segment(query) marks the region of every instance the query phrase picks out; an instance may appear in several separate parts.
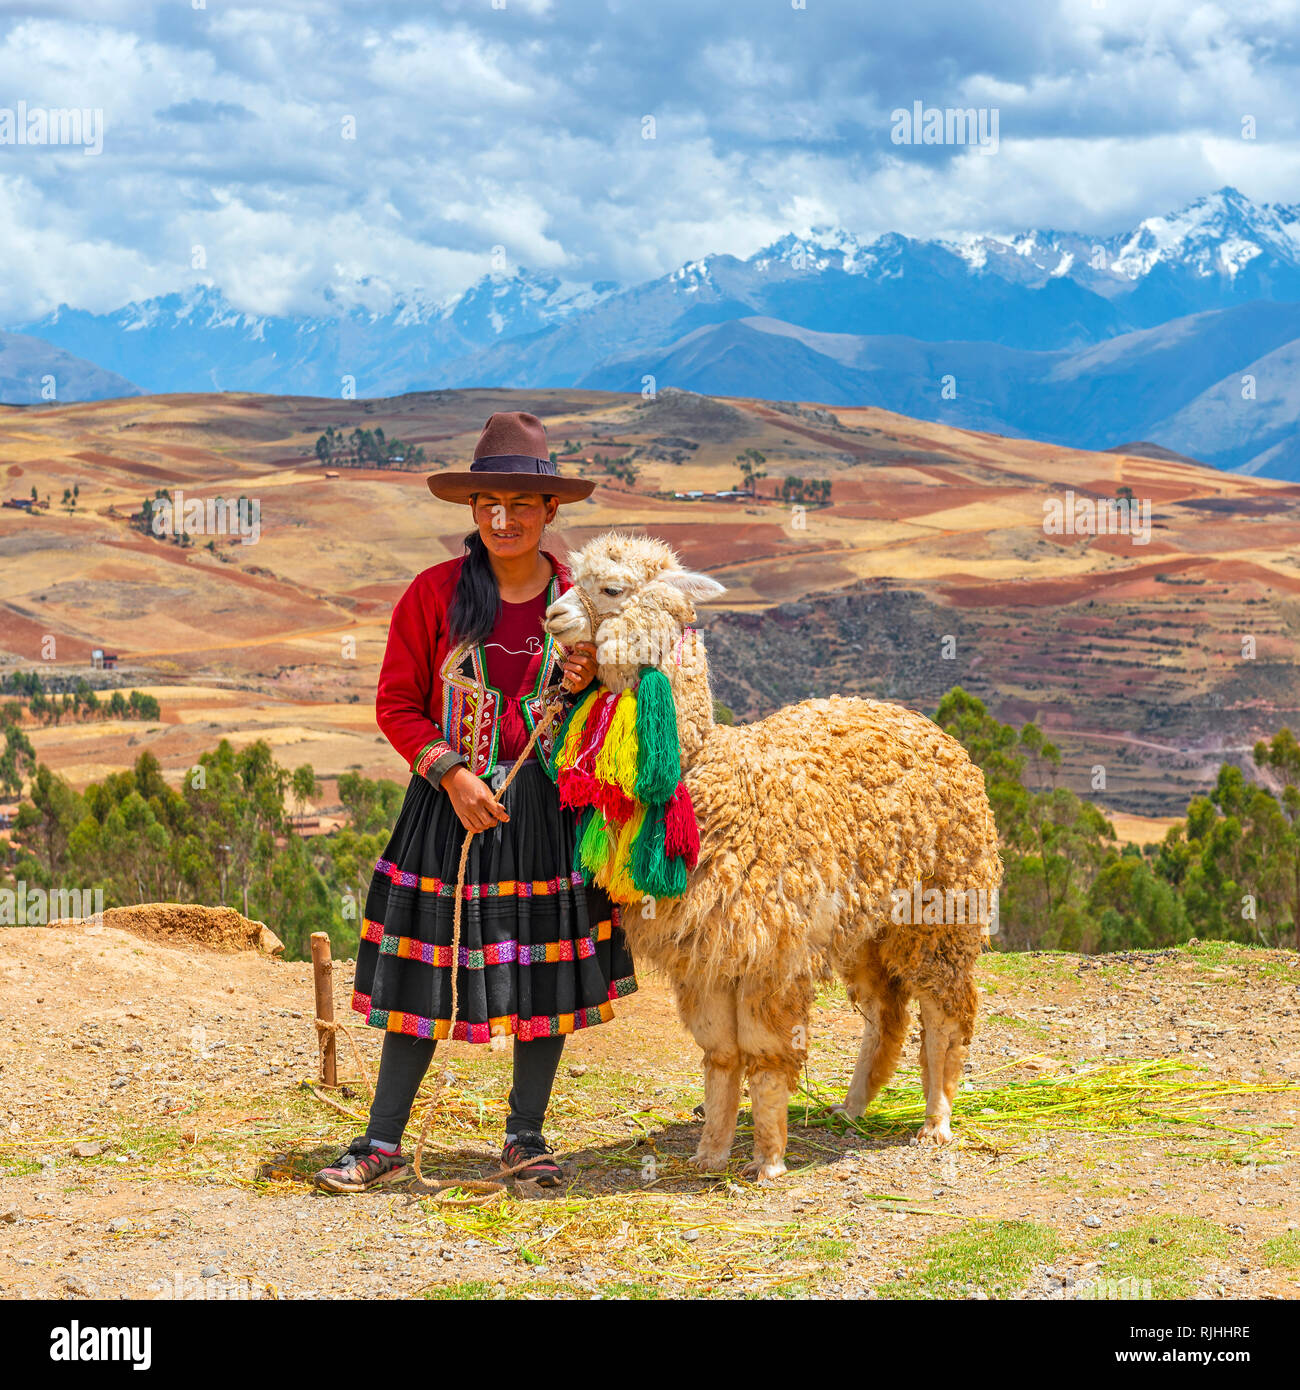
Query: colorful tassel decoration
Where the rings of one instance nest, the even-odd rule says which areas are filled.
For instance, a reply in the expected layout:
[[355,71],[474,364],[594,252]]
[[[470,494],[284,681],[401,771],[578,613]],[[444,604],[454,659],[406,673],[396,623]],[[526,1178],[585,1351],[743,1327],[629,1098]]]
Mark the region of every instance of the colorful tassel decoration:
[[611,847],[607,823],[597,808],[591,808],[591,815],[583,834],[580,844],[582,865],[582,871],[598,881],[609,859]]
[[665,810],[665,851],[668,855],[683,858],[688,869],[694,869],[697,863],[700,845],[697,822],[689,791],[685,782],[679,782]]
[[637,695],[625,690],[618,698],[614,713],[593,768],[595,787],[592,800],[603,812],[608,822],[622,824],[634,814],[637,804],[634,795],[637,772]]
[[666,676],[655,667],[646,667],[643,671],[636,695],[636,734],[641,755],[634,790],[636,797],[644,802],[662,805],[668,801],[681,778],[680,749],[674,701],[670,684]]
[[592,804],[596,788],[593,767],[615,710],[617,697],[602,687],[593,692],[576,709],[563,747],[552,757],[562,805],[577,808]]
[[663,671],[643,665],[636,691],[613,692],[597,686],[566,717],[554,742],[553,771],[562,804],[580,810],[573,865],[588,881],[604,888],[615,903],[638,903],[647,895],[660,899],[679,897],[686,891],[689,871],[697,864],[700,844],[694,807],[681,773],[680,743],[672,686]]

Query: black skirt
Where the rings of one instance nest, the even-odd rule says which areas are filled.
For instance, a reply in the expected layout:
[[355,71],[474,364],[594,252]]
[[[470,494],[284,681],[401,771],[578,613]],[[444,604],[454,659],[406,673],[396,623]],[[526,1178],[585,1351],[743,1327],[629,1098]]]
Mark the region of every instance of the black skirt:
[[612,1000],[637,990],[633,962],[620,925],[619,906],[573,868],[577,813],[560,805],[557,788],[534,757],[519,768],[502,799],[511,819],[473,837],[467,861],[460,929],[457,1020],[452,1031],[450,973],[455,889],[465,831],[445,790],[413,775],[391,839],[372,876],[359,943],[352,1006],[369,1025],[416,1036],[486,1042],[494,1035],[511,1035],[523,1040],[568,1033],[612,1018]]

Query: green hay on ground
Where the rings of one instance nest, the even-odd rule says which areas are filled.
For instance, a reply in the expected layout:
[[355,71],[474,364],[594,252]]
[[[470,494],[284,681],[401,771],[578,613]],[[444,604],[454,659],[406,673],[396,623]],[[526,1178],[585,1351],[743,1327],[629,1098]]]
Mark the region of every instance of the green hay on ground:
[[[1236,1135],[1256,1147],[1277,1141],[1261,1131],[1230,1122],[1232,1100],[1240,1096],[1300,1092],[1300,1082],[1280,1080],[1250,1083],[1221,1079],[1194,1079],[1195,1066],[1164,1059],[1094,1064],[1020,1081],[997,1082],[992,1079],[1028,1062],[1060,1065],[1054,1058],[1025,1056],[973,1078],[971,1089],[958,1092],[952,1119],[965,1139],[996,1149],[1008,1141],[1032,1133],[1069,1131],[1111,1137],[1141,1135],[1167,1138],[1176,1132],[1184,1142],[1223,1142],[1224,1134]],[[888,1085],[865,1115],[856,1121],[832,1111],[834,1100],[810,1082],[793,1098],[789,1112],[791,1124],[853,1130],[868,1137],[883,1138],[918,1129],[924,1120],[924,1097],[918,1081],[907,1078]]]

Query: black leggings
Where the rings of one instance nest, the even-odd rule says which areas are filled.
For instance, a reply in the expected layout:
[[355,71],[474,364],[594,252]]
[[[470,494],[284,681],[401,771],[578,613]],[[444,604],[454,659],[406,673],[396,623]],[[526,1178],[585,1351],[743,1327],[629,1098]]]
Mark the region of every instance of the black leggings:
[[[385,1143],[400,1144],[416,1094],[435,1053],[435,1041],[395,1032],[386,1032],[366,1137]],[[566,1034],[513,1043],[513,1086],[510,1094],[506,1133],[513,1136],[526,1131],[541,1132]]]

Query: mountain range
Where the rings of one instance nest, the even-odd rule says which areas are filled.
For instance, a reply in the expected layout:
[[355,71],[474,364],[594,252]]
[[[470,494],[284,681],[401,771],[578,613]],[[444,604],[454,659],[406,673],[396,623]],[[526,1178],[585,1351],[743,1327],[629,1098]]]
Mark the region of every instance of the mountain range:
[[[101,315],[66,307],[13,330],[82,359],[78,400],[131,392],[243,390],[338,397],[350,388],[363,398],[450,387],[581,387],[624,391],[673,386],[702,393],[883,407],[919,418],[1079,447],[1101,448],[1139,437],[1224,468],[1295,479],[1300,469],[1300,204],[1259,205],[1231,187],[1117,235],[1099,236],[1052,230],[925,240],[889,233],[867,241],[832,226],[781,238],[749,258],[714,254],[641,284],[578,283],[526,270],[484,279],[449,302],[412,296],[381,315],[348,308],[323,318],[260,316],[239,311],[208,283]],[[35,365],[25,376],[9,347],[0,390],[9,402],[41,399]]]

